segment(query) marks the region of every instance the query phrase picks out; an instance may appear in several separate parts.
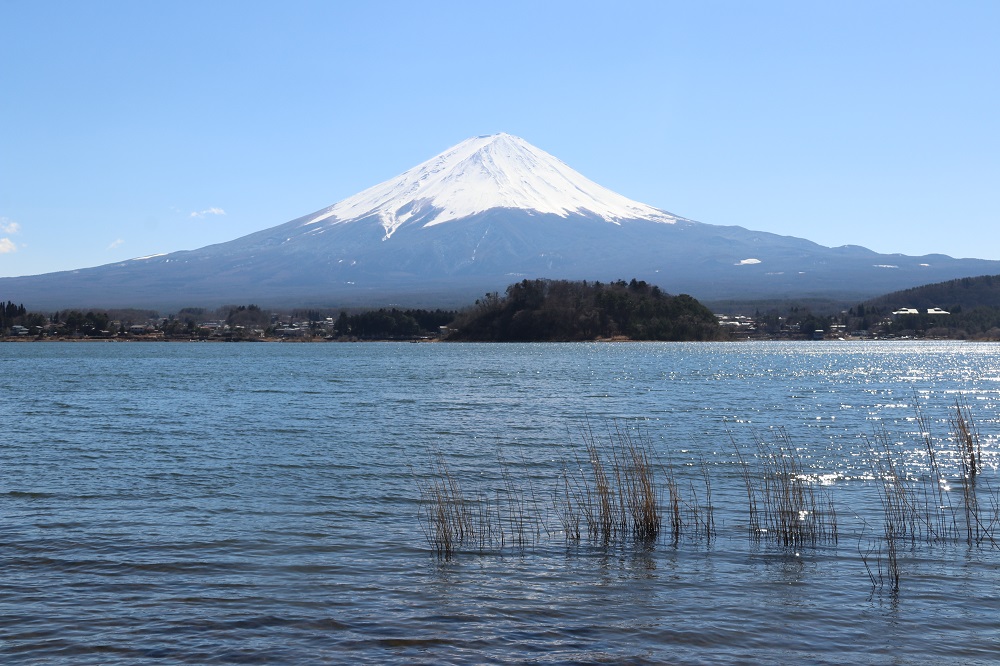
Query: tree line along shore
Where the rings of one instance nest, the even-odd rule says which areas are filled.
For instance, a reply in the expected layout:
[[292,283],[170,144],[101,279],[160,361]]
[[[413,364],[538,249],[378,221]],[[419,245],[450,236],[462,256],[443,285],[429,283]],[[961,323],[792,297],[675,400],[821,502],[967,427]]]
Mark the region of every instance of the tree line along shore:
[[[954,302],[948,307],[900,307],[899,302],[929,303],[919,290],[910,290],[845,307],[841,304],[810,305],[793,302],[758,304],[727,304],[729,312],[721,315],[688,295],[670,295],[640,280],[608,282],[553,280],[523,280],[500,292],[488,293],[469,306],[458,310],[402,308],[354,309],[319,308],[269,309],[254,305],[227,305],[214,309],[190,307],[163,316],[158,311],[139,309],[71,309],[47,313],[33,312],[21,304],[0,301],[0,339],[7,341],[81,340],[190,341],[355,341],[370,340],[555,341],[632,340],[692,341],[763,339],[953,339],[1000,340],[1000,308],[989,304],[987,289],[1000,288],[1000,275],[951,282],[952,293],[938,284],[927,287],[937,302],[964,301],[972,305]],[[973,297],[954,298],[955,288]]]

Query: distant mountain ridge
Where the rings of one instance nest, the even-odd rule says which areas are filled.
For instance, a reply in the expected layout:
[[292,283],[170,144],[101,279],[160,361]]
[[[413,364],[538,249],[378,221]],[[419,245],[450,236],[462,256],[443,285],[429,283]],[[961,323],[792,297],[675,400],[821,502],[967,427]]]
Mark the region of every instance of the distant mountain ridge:
[[634,201],[594,183],[549,154],[514,136],[500,134],[471,138],[395,177],[314,213],[225,243],[78,270],[0,280],[0,294],[39,309],[75,307],[176,307],[241,302],[306,305],[373,306],[403,304],[420,307],[457,306],[523,279],[612,280],[638,278],[671,293],[688,293],[700,299],[745,298],[840,297],[859,300],[903,288],[962,277],[1000,273],[1000,262],[933,255],[922,257],[879,254],[858,246],[829,248],[798,238],[697,222]]

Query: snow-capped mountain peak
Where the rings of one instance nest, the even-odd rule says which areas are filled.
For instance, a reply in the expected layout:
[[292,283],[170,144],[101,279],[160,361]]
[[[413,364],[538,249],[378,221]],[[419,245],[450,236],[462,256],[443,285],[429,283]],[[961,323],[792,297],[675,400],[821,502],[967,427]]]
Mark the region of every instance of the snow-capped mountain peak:
[[626,219],[639,219],[672,224],[681,218],[629,199],[591,181],[551,155],[512,135],[501,133],[468,139],[400,175],[339,202],[307,219],[304,224],[337,224],[374,216],[378,217],[388,239],[402,225],[418,217],[421,226],[431,226],[471,216],[494,208],[519,209],[565,217],[574,213],[600,217],[613,224]]

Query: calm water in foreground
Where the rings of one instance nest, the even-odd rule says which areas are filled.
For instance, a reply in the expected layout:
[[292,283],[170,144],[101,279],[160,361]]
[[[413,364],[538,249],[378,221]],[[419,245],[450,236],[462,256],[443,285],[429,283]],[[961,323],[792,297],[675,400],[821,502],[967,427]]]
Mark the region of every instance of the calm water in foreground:
[[[1000,551],[988,544],[918,543],[900,550],[900,590],[873,589],[860,556],[880,531],[868,442],[883,425],[895,449],[920,469],[923,448],[914,419],[916,405],[928,416],[946,471],[954,473],[948,419],[956,398],[968,403],[984,440],[985,479],[996,488],[996,436],[1000,431],[1000,347],[992,343],[834,343],[483,345],[439,344],[2,344],[0,354],[0,662],[9,663],[612,663],[974,663],[1000,660]],[[624,545],[567,544],[551,506],[559,472],[582,452],[587,427],[600,439],[613,424],[640,434],[678,471],[709,468],[715,507],[716,538]],[[498,449],[511,463],[514,475],[531,481],[545,531],[526,549],[435,558],[418,521],[419,483],[441,458],[466,487],[493,493]],[[783,427],[805,466],[835,502],[843,533],[838,541],[793,549],[748,539],[746,497],[732,443],[745,447]]]

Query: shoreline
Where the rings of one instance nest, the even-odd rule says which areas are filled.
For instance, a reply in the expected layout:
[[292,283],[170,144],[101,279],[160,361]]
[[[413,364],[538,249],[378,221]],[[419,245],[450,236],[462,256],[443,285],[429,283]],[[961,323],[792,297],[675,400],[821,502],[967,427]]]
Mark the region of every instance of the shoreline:
[[[51,343],[166,343],[170,344],[185,343],[263,343],[267,344],[372,343],[394,342],[401,343],[495,343],[500,344],[523,343],[621,343],[666,342],[672,341],[634,339],[620,336],[610,338],[597,338],[590,340],[522,340],[514,341],[446,340],[439,338],[374,338],[370,339],[280,338],[233,339],[213,338],[145,338],[141,337],[123,338],[78,338],[56,337],[36,338],[0,336],[0,344]],[[1000,342],[1000,340],[991,338],[893,337],[876,337],[870,338],[852,337],[816,340],[808,338],[766,337],[748,337],[717,340],[693,340],[672,342],[736,343],[753,342],[934,342],[945,341],[979,343]]]

